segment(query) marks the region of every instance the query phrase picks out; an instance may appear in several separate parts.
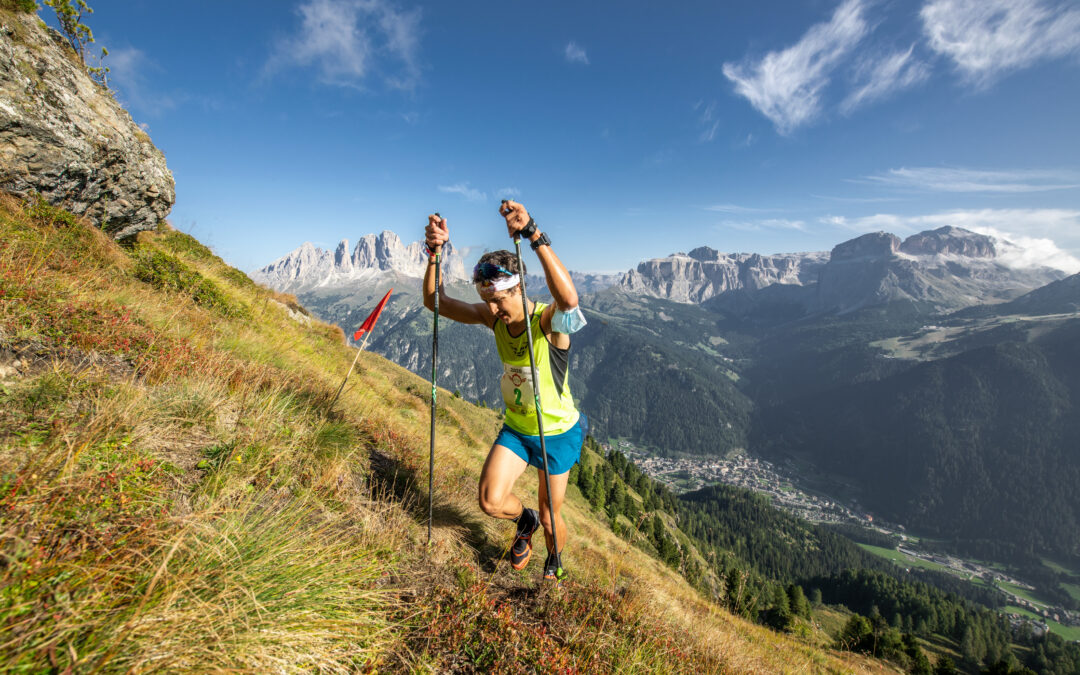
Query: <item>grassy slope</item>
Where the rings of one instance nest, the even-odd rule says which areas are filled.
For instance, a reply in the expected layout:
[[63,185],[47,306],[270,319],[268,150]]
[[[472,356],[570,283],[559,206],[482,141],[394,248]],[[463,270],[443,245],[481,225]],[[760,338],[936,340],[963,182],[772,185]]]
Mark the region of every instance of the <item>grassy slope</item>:
[[[483,517],[474,504],[476,477],[498,421],[493,413],[440,392],[434,545],[425,547],[428,384],[380,357],[364,353],[334,414],[325,408],[353,354],[337,329],[312,320],[289,298],[256,286],[189,237],[169,230],[142,234],[130,251],[65,214],[2,197],[0,203],[0,670],[152,671],[164,668],[294,672],[497,670],[672,672],[847,672],[887,668],[854,655],[829,653],[731,616],[704,600],[671,570],[616,537],[579,496],[572,493],[565,513],[573,536],[565,559],[573,577],[557,591],[538,584],[537,567],[515,574],[503,560],[512,526]],[[535,485],[522,481],[526,501],[536,502]]]

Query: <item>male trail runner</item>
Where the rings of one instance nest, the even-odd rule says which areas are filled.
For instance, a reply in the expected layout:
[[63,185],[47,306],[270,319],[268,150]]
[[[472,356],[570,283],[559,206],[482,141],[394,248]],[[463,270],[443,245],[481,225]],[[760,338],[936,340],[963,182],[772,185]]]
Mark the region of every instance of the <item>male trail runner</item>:
[[[557,562],[552,541],[552,525],[554,521],[561,553],[566,541],[566,530],[561,513],[570,468],[579,460],[586,427],[586,418],[577,411],[570,394],[568,375],[570,335],[585,325],[576,290],[565,267],[552,250],[548,236],[539,231],[522,204],[505,200],[500,208],[511,236],[517,233],[530,240],[544,270],[553,304],[528,302],[528,319],[531,323],[545,442],[548,458],[553,519],[549,511],[526,338],[526,318],[521,295],[521,275],[515,254],[505,250],[484,253],[472,274],[482,302],[469,303],[449,297],[439,288],[440,314],[465,324],[482,324],[492,329],[504,371],[500,383],[506,409],[504,424],[485,461],[479,484],[479,506],[489,516],[516,521],[518,530],[511,551],[511,567],[522,570],[531,558],[531,536],[542,524],[549,553],[544,568],[545,579],[556,579]],[[424,306],[433,311],[435,287],[434,256],[450,238],[446,219],[430,214],[425,232],[427,248],[434,253],[424,278]],[[525,507],[511,489],[529,464],[537,467],[539,482],[539,511]]]

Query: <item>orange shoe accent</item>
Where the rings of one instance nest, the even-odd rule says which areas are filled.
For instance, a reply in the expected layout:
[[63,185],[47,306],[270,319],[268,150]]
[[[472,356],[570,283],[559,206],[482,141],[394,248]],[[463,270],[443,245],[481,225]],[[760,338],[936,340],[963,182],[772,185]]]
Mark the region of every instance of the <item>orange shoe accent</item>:
[[527,537],[519,537],[519,539],[525,539],[527,548],[520,561],[516,563],[512,562],[511,564],[513,569],[520,570],[526,566],[531,557],[531,534]]

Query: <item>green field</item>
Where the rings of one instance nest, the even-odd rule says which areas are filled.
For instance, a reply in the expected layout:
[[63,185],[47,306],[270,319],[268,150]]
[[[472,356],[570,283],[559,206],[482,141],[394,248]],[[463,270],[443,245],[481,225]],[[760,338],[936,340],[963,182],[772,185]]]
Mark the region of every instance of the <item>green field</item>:
[[1064,626],[1052,620],[1048,620],[1047,623],[1051,630],[1053,632],[1068,640],[1075,640],[1080,641],[1080,627],[1074,626]]
[[1045,622],[1052,632],[1062,637],[1067,640],[1080,640],[1080,627],[1074,626],[1065,626],[1055,621],[1044,618],[1026,609],[1012,605],[1007,605],[1000,610],[1007,613],[1016,613],[1036,620]]
[[995,583],[1001,588],[1040,606],[1048,606],[1047,602],[1037,597],[1030,591],[1011,583],[999,581]]
[[1012,613],[1019,614],[1026,617],[1038,620],[1042,620],[1042,617],[1027,609],[1013,605],[1007,605],[1001,608],[1001,610],[1006,613]]
[[899,552],[898,550],[884,548],[862,543],[856,544],[871,553],[890,560],[899,565],[906,567],[917,567],[950,573],[953,573],[948,568],[942,565],[912,557]]
[[1043,557],[1041,560],[1043,564],[1055,572],[1075,576],[1080,576],[1080,573],[1069,569],[1053,561]]
[[1073,598],[1078,601],[1080,601],[1080,585],[1074,584],[1061,584],[1062,588]]

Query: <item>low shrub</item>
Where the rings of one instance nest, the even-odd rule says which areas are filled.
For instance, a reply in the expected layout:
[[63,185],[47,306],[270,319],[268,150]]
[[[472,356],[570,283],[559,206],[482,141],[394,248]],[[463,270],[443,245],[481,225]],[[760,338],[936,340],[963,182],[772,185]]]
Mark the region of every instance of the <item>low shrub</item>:
[[197,305],[217,311],[226,316],[235,317],[245,317],[247,313],[245,309],[231,302],[214,283],[186,265],[177,258],[161,251],[141,249],[136,252],[136,262],[134,272],[136,278],[162,290],[184,293],[190,296]]

